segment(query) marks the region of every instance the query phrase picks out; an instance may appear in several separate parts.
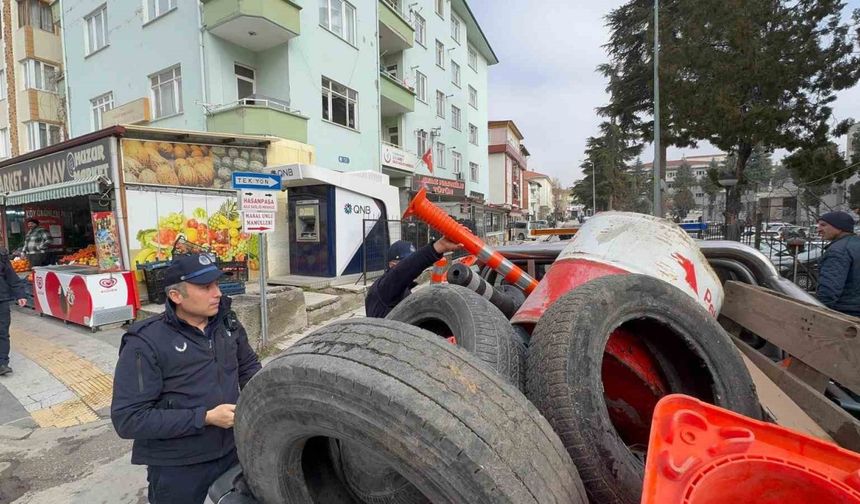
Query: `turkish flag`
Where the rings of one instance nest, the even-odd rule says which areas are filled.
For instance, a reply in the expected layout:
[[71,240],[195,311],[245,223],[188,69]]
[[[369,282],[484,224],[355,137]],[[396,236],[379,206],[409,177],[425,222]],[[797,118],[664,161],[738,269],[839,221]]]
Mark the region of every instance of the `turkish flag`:
[[424,154],[421,159],[426,165],[428,169],[432,174],[433,172],[432,147],[431,146]]

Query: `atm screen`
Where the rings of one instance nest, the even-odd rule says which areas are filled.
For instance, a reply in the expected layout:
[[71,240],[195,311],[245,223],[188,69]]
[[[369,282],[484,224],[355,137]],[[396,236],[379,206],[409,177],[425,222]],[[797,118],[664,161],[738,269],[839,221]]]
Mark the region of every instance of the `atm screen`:
[[319,229],[319,202],[316,200],[305,202],[296,202],[296,240],[299,242],[320,242]]

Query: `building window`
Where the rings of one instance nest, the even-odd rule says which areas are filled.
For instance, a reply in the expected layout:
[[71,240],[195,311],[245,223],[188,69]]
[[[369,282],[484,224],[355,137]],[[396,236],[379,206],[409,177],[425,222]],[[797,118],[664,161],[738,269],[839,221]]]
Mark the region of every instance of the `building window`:
[[415,41],[426,48],[426,23],[425,19],[416,13],[414,14]]
[[470,178],[472,182],[478,182],[479,171],[479,167],[477,163],[470,162]]
[[93,132],[102,129],[102,117],[103,113],[113,108],[114,104],[113,96],[112,92],[109,92],[91,100],[91,120]]
[[452,153],[452,163],[453,173],[457,174],[461,173],[462,165],[462,154],[456,151]]
[[24,76],[24,85],[25,89],[36,89],[51,92],[57,92],[57,67],[37,60],[29,59],[24,62],[25,71]]
[[108,45],[107,12],[106,4],[101,7],[85,18],[85,29],[86,53],[91,54]]
[[237,94],[238,100],[242,100],[250,96],[254,95],[256,91],[255,70],[251,68],[238,64],[234,64],[234,71],[237,81]]
[[399,126],[389,127],[387,132],[388,138],[388,142],[391,144],[400,147],[399,130]]
[[19,27],[30,26],[49,32],[54,32],[54,26],[52,9],[48,4],[38,0],[18,0],[18,17]]
[[427,132],[423,130],[418,130],[416,136],[417,144],[417,151],[419,156],[423,156],[427,151]]
[[461,24],[459,20],[452,15],[451,20],[451,36],[458,44],[461,43]]
[[0,100],[3,100],[7,99],[6,73],[4,69],[0,69]]
[[457,107],[452,105],[451,109],[452,121],[452,126],[456,131],[461,131],[461,110]]
[[2,128],[0,131],[0,158],[6,158],[10,156],[10,149],[9,132],[8,128]]
[[166,117],[182,113],[183,109],[182,96],[182,87],[181,68],[177,66],[149,76],[151,88],[152,114],[155,119]]
[[421,101],[425,103],[427,102],[427,77],[420,72],[416,71],[416,77],[415,75],[416,85],[416,92],[417,98]]
[[37,150],[62,142],[62,135],[60,126],[58,125],[39,122],[30,122],[28,125],[28,142],[29,150]]
[[477,71],[477,66],[478,62],[476,50],[470,46],[468,49],[468,64],[473,70]]
[[436,39],[436,65],[444,69],[445,67],[445,48],[443,43]]
[[352,129],[357,129],[357,108],[358,96],[357,92],[345,86],[326,78],[322,77],[322,97],[323,119],[346,127]]
[[146,0],[147,8],[147,22],[155,19],[171,11],[176,8],[176,0]]
[[356,10],[354,6],[342,0],[319,0],[320,25],[351,44],[355,45],[356,21]]
[[445,117],[445,94],[441,91],[437,90],[436,95],[436,110],[437,116],[444,119]]
[[445,0],[435,0],[435,11],[437,15],[438,15],[444,19],[444,8]]
[[458,87],[462,86],[461,85],[461,76],[460,65],[453,61],[451,62],[452,74],[452,83]]
[[477,90],[470,85],[469,88],[469,103],[472,107],[477,109],[478,105],[478,97]]
[[478,129],[476,125],[470,123],[469,126],[469,142],[474,145],[478,146]]
[[445,144],[437,141],[436,146],[436,158],[434,162],[437,167],[441,169],[446,169],[446,155],[445,157],[446,148]]

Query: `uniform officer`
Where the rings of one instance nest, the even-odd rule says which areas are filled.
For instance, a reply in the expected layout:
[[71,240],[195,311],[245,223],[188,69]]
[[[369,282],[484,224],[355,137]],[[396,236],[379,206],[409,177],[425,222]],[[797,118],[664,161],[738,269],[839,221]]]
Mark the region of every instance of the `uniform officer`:
[[11,374],[13,369],[9,366],[10,340],[9,330],[11,322],[10,304],[14,301],[21,307],[27,306],[24,289],[24,281],[20,279],[10,263],[8,250],[0,246],[0,376]]
[[113,400],[111,407],[112,422],[120,437],[134,440],[131,463],[147,465],[149,503],[154,504],[203,504],[208,487],[237,460],[233,433],[234,411],[240,390],[262,366],[249,344],[246,332],[231,309],[231,300],[220,292],[217,281],[223,274],[216,265],[214,256],[202,254],[176,257],[165,276],[167,297],[164,313],[133,325],[123,337],[115,374]]
[[440,259],[446,253],[458,250],[463,247],[443,237],[438,240],[416,251],[414,245],[407,241],[400,240],[391,245],[388,256],[389,260],[388,267],[382,276],[375,280],[368,292],[365,302],[366,316],[377,318],[384,318],[401,301],[411,294],[411,290],[415,285],[416,278],[427,268]]

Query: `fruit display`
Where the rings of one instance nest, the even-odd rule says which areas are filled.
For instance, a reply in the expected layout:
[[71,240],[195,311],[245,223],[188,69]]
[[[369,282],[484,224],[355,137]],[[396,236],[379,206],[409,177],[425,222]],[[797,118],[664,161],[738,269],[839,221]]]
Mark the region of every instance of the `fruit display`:
[[95,245],[91,245],[72,254],[61,257],[58,262],[60,264],[79,265],[98,266],[98,260],[96,255],[97,251]]
[[266,155],[264,149],[162,142],[131,140],[122,140],[124,178],[127,183],[133,183],[208,188],[230,188],[233,170],[263,172],[266,165]]
[[136,254],[133,260],[134,265],[166,260],[170,259],[174,245],[180,237],[192,247],[196,245],[213,253],[222,261],[248,261],[250,269],[256,269],[260,266],[257,260],[258,237],[242,232],[240,217],[235,199],[229,199],[222,204],[218,210],[210,215],[202,208],[195,208],[189,216],[182,212],[174,212],[158,217],[157,229],[145,229],[138,232],[136,237],[141,250]]
[[11,263],[14,271],[19,273],[27,271],[31,269],[29,261],[25,258],[15,258],[11,260]]

